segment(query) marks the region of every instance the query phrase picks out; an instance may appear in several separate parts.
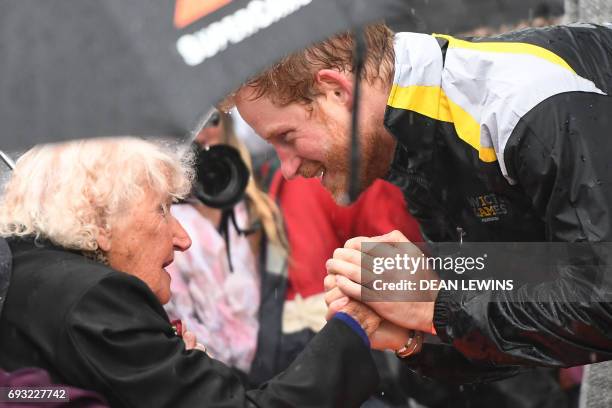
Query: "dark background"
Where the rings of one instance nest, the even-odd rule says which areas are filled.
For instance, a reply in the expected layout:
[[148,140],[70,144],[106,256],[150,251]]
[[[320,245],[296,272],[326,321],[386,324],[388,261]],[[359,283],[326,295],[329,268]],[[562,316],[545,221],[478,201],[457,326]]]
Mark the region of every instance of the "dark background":
[[[563,13],[563,0],[416,0],[414,4],[414,14],[419,24],[419,31],[427,33],[432,32],[454,34],[473,30],[483,26],[495,28],[504,25],[512,25],[521,21],[528,21],[540,17],[560,17]],[[402,25],[391,25],[395,31],[402,31]]]

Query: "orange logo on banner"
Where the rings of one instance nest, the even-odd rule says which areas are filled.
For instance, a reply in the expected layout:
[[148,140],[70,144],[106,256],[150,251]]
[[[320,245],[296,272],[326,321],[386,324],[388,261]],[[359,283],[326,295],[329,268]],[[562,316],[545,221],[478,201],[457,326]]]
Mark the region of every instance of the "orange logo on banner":
[[233,0],[176,0],[176,3],[174,17],[174,24],[176,28],[183,28],[205,16],[219,9],[232,1]]

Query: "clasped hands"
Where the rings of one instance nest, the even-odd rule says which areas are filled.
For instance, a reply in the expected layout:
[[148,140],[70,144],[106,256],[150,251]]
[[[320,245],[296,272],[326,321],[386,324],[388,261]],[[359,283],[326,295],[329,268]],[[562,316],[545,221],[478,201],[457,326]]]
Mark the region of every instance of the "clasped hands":
[[[373,290],[371,283],[373,279],[379,276],[372,271],[372,262],[361,262],[366,257],[377,257],[394,258],[399,254],[414,257],[423,257],[421,250],[397,230],[385,235],[374,237],[356,237],[347,241],[343,248],[336,249],[332,258],[327,261],[326,266],[328,274],[324,281],[325,291],[325,300],[328,306],[327,319],[331,318],[336,312],[345,312],[359,322],[368,336],[373,349],[397,351],[403,347],[409,339],[411,330],[434,334],[433,321],[434,302],[438,291],[421,292],[398,299]],[[435,272],[421,268],[412,274],[402,274],[402,278],[416,282],[421,279],[437,279]],[[374,243],[367,245],[368,249],[363,249],[362,243]]]

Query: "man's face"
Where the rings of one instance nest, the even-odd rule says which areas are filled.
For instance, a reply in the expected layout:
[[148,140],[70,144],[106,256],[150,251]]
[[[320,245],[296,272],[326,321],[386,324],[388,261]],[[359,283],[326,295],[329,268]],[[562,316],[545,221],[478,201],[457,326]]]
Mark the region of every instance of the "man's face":
[[185,251],[191,245],[191,241],[187,233],[170,212],[171,197],[161,197],[149,190],[145,195],[144,201],[133,206],[131,210],[120,216],[113,225],[110,238],[110,249],[106,251],[110,266],[117,270],[136,276],[146,283],[163,305],[170,300],[170,277],[165,268],[174,260],[174,250]]
[[[253,100],[253,90],[244,89],[238,94],[237,107],[242,117],[260,136],[273,145],[281,161],[281,170],[284,177],[288,180],[298,176],[319,178],[324,187],[331,192],[337,202],[346,202],[350,172],[349,160],[350,144],[350,130],[351,110],[344,105],[324,96],[318,97],[315,103],[309,106],[297,102],[284,106],[275,105],[267,95]],[[376,129],[383,128],[382,123],[371,123],[365,117],[360,122],[360,151],[361,155],[360,168],[360,187],[361,191],[371,184],[376,178],[384,176],[390,163],[387,157],[390,153],[380,151],[379,135]]]

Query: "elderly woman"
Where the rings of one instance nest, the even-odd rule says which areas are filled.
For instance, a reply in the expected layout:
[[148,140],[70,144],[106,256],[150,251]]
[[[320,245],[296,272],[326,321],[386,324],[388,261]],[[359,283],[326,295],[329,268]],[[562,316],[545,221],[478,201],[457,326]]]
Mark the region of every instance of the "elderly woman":
[[113,407],[183,407],[212,406],[235,407],[307,407],[358,406],[376,387],[377,375],[369,350],[369,341],[379,324],[379,318],[366,307],[351,302],[342,308],[286,371],[259,389],[246,391],[230,369],[198,349],[190,349],[175,333],[162,306],[170,297],[170,277],[165,269],[173,260],[174,251],[185,251],[191,244],[190,238],[169,211],[170,204],[190,191],[190,167],[164,148],[138,139],[125,138],[74,142],[61,145],[36,147],[20,158],[7,186],[0,209],[0,233],[7,238],[13,255],[12,276],[0,322],[0,367],[10,371],[30,366],[47,369],[54,381],[96,391],[105,396]]

